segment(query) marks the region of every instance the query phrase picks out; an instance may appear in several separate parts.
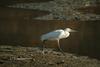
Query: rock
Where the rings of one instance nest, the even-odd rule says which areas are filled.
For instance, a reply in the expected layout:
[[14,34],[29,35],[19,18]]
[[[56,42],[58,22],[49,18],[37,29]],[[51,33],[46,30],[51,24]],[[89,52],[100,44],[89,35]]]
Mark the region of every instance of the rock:
[[16,58],[16,60],[31,60],[33,58]]
[[56,63],[50,62],[48,62],[48,65],[54,65]]
[[62,60],[61,61],[57,61],[56,65],[57,64],[62,64],[66,61]]
[[0,64],[3,64],[4,62],[0,60]]
[[72,58],[77,59],[79,58],[76,56],[72,56]]

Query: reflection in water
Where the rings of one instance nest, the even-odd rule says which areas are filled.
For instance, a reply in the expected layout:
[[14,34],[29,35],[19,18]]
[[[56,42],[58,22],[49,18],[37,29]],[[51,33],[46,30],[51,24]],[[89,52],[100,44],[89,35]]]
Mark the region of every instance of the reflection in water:
[[14,21],[14,22],[20,19],[21,20],[28,20],[28,21],[32,19],[33,18],[44,16],[50,14],[50,13],[51,12],[42,10],[34,9],[27,9],[15,8],[11,7],[13,8],[9,7],[5,7],[5,8],[0,7],[0,16],[1,20],[7,20]]
[[54,1],[52,0],[1,0],[0,2],[0,6],[4,6],[11,5],[18,3],[36,3],[37,2],[38,3],[43,2]]

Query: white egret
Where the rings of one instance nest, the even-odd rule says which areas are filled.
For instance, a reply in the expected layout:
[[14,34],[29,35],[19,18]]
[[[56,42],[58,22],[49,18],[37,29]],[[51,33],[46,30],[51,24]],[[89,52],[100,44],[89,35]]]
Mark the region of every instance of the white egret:
[[[41,36],[41,41],[44,43],[46,43],[44,42],[49,40],[52,41],[56,40],[58,45],[59,50],[64,54],[64,53],[60,46],[59,41],[61,39],[69,37],[70,33],[71,32],[75,32],[77,31],[70,29],[72,28],[67,28],[63,30],[63,29],[54,30],[54,31],[44,34]],[[44,49],[44,44],[43,46]]]

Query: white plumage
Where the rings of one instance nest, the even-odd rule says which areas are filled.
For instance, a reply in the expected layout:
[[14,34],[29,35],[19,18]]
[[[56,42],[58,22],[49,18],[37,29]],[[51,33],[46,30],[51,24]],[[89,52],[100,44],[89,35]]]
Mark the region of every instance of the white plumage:
[[68,37],[70,33],[68,32],[65,33],[64,30],[60,29],[58,30],[56,30],[46,34],[42,35],[41,38],[42,41],[47,40],[55,40],[64,38]]
[[[72,32],[76,32],[76,31],[69,28],[67,28],[63,30],[63,29],[54,30],[54,31],[44,34],[41,36],[41,40],[42,42],[50,40],[53,41],[51,40],[56,40],[58,44],[58,46],[61,52],[62,51],[63,52],[61,48],[59,42],[59,40],[65,38],[69,37],[71,31]],[[65,53],[63,53],[63,54],[64,54]]]

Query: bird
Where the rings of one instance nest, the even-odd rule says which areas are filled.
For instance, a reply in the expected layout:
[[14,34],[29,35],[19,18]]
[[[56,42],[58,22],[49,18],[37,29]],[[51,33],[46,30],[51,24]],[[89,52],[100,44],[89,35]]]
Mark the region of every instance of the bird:
[[[63,51],[60,46],[61,46],[59,42],[60,39],[64,39],[69,37],[70,36],[70,32],[77,32],[77,31],[70,28],[67,28],[63,29],[59,29],[52,31],[48,33],[46,33],[42,35],[41,36],[41,41],[44,43],[47,41],[57,41],[58,47],[60,51],[61,51],[63,55],[65,55]],[[43,46],[44,49],[44,44]],[[43,52],[44,54],[44,51]]]

